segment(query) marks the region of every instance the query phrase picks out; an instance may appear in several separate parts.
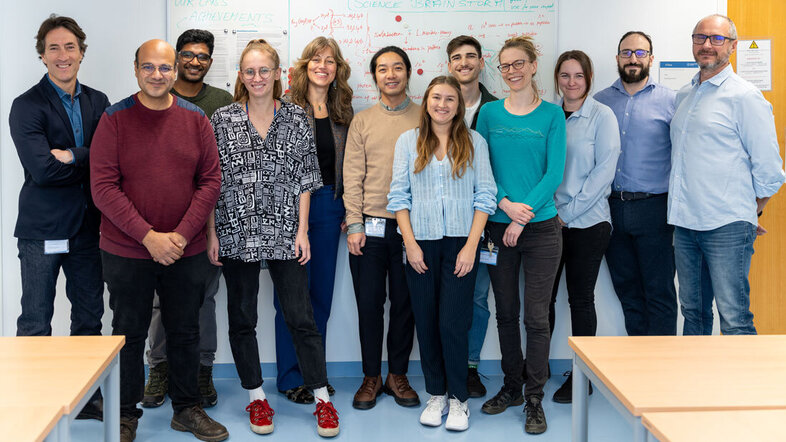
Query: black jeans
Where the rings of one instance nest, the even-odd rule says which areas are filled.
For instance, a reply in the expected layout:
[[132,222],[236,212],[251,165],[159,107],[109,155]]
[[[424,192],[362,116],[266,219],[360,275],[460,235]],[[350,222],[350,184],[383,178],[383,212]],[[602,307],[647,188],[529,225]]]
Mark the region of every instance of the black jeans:
[[[321,336],[314,321],[313,310],[308,289],[308,279],[306,267],[294,260],[266,260],[288,330],[292,336],[299,366],[307,389],[315,389],[327,385],[325,354]],[[249,390],[260,387],[263,382],[260,363],[256,329],[258,318],[257,306],[258,302],[260,261],[249,262],[223,258],[223,272],[227,287],[227,304],[229,328],[229,339],[234,361],[240,378],[242,387]]]
[[[395,374],[406,374],[414,336],[414,320],[402,262],[402,236],[396,232],[397,224],[394,219],[386,219],[385,238],[367,236],[361,256],[349,255],[350,270],[352,275],[358,313],[362,366],[365,376],[375,377],[381,374],[382,347],[384,332],[384,307],[387,295],[390,299],[387,347],[389,372]],[[385,286],[386,277],[388,284],[387,294]]]
[[624,313],[627,335],[675,335],[677,324],[677,295],[674,281],[676,271],[673,241],[675,228],[667,223],[667,193],[644,199],[624,201],[613,197],[609,199],[613,229],[606,256],[611,278]]
[[587,228],[574,228],[562,227],[562,233],[563,243],[562,256],[557,274],[555,278],[549,312],[550,331],[553,335],[555,323],[555,307],[561,274],[564,266],[566,274],[566,282],[571,318],[572,336],[596,336],[597,318],[594,299],[594,292],[601,263],[610,239],[611,225],[607,222],[602,222]]
[[125,335],[126,341],[120,353],[121,403],[121,417],[142,416],[142,410],[136,408],[136,404],[143,399],[144,381],[143,353],[151,318],[154,291],[158,293],[162,320],[166,333],[169,368],[169,392],[174,410],[178,411],[200,403],[197,380],[199,363],[199,312],[212,266],[204,252],[180,259],[168,266],[161,265],[150,259],[125,258],[102,251],[103,275],[110,293],[109,304],[113,312],[113,335]]
[[519,272],[523,262],[525,280],[524,297],[524,323],[526,334],[527,383],[524,395],[543,397],[543,387],[548,379],[548,369],[550,338],[548,311],[555,277],[558,269],[562,248],[561,228],[556,216],[543,222],[527,223],[519,237],[515,247],[504,246],[502,239],[508,224],[493,222],[487,222],[490,238],[499,248],[497,265],[488,267],[496,304],[496,314],[505,386],[520,391],[523,383],[522,373],[523,361],[519,316],[521,309],[519,294]]
[[467,237],[445,237],[439,240],[417,241],[424,255],[424,261],[428,269],[424,274],[417,273],[410,265],[406,265],[407,281],[411,297],[420,351],[421,361],[427,392],[432,395],[446,395],[466,402],[468,396],[467,388],[468,332],[472,321],[474,288],[478,265],[479,249],[476,253],[475,265],[470,273],[460,278],[454,274],[457,255],[466,243]]

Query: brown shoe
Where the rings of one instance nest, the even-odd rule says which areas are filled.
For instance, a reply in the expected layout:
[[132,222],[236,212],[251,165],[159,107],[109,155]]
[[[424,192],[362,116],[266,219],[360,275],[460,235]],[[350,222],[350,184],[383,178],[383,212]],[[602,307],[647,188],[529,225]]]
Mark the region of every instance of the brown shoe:
[[364,410],[373,408],[376,404],[376,399],[382,392],[382,385],[381,376],[373,377],[365,376],[360,387],[354,396],[353,403],[353,408]]
[[212,442],[223,441],[229,437],[229,433],[225,427],[208,416],[200,405],[193,406],[174,413],[171,422],[171,428],[179,431],[190,432],[199,440]]
[[389,373],[386,380],[383,390],[386,394],[393,396],[398,405],[406,407],[412,407],[419,406],[420,402],[417,394],[412,388],[409,383],[406,375],[398,375]]
[[138,424],[138,418],[136,417],[131,418],[121,417],[120,420],[120,442],[133,442],[135,438]]

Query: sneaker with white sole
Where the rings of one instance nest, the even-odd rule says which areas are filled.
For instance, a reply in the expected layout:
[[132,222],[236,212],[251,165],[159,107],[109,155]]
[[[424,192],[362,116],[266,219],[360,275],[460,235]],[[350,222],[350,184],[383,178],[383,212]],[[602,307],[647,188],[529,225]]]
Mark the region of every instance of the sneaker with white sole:
[[420,419],[420,423],[427,426],[439,427],[442,423],[442,417],[448,413],[448,401],[446,395],[432,395],[428,401],[425,408],[421,414]]
[[462,402],[455,398],[451,398],[449,401],[449,411],[446,423],[446,429],[453,431],[465,431],[468,427],[468,419],[470,414],[467,401]]

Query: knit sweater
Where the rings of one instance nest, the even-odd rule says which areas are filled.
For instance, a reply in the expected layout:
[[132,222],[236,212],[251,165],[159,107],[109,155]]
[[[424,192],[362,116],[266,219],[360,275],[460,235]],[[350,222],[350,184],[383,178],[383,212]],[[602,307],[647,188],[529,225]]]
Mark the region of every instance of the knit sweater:
[[150,259],[150,254],[141,243],[146,234],[152,229],[158,232],[178,232],[188,241],[183,256],[190,256],[203,252],[206,247],[205,227],[208,216],[215,206],[220,190],[220,172],[216,142],[212,128],[203,111],[185,100],[175,98],[171,106],[164,110],[153,110],[142,105],[135,94],[108,108],[103,115],[96,130],[91,147],[91,187],[95,204],[102,213],[100,248],[107,252],[127,258]]
[[233,102],[233,97],[229,92],[209,85],[205,83],[199,93],[193,97],[189,97],[182,95],[174,88],[171,89],[171,93],[176,96],[184,99],[194,104],[204,111],[204,112],[209,119],[215,111],[219,108],[227,105]]

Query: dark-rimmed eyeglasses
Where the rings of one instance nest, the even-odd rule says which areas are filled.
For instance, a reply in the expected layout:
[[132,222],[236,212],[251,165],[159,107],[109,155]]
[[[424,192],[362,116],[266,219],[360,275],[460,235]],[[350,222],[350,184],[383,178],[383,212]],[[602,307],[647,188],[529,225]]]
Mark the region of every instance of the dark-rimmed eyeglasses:
[[708,38],[709,38],[712,46],[722,46],[727,40],[732,41],[736,39],[729,37],[721,35],[692,34],[692,38],[693,44],[698,45],[703,45]]
[[208,63],[212,57],[208,54],[204,53],[195,54],[195,53],[191,51],[180,51],[179,54],[181,60],[187,63],[192,61],[195,57],[199,63],[204,64]]
[[644,58],[648,56],[650,52],[647,50],[640,49],[634,50],[625,49],[618,52],[618,56],[621,58],[631,58],[634,54],[638,59]]
[[522,69],[529,60],[523,59],[513,61],[512,63],[507,63],[501,64],[497,66],[498,70],[503,73],[507,73],[512,67],[516,70]]

